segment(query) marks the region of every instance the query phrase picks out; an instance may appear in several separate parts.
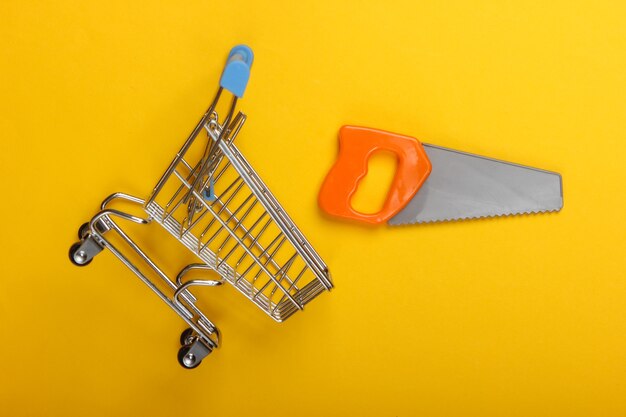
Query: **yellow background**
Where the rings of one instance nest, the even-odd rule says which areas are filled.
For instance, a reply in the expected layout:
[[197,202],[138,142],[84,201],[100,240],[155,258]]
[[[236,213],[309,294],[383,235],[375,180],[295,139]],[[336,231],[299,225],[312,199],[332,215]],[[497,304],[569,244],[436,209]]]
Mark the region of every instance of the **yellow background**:
[[[311,416],[626,416],[626,194],[626,7],[622,1],[327,1],[45,2],[5,0],[0,3],[0,235],[2,244],[0,290],[0,416],[214,415]],[[231,288],[209,289],[204,306],[224,333],[224,345],[194,371],[184,371],[174,359],[183,322],[107,251],[85,269],[73,267],[66,257],[78,226],[92,216],[105,195],[118,190],[146,196],[210,101],[229,47],[244,41],[257,53],[251,80],[241,107],[250,117],[237,142],[244,153],[329,265],[337,287],[283,324],[277,325]],[[400,228],[370,228],[325,218],[315,205],[319,185],[336,154],[338,127],[349,122],[404,133],[433,143],[560,172],[564,180],[565,207],[561,213]]]

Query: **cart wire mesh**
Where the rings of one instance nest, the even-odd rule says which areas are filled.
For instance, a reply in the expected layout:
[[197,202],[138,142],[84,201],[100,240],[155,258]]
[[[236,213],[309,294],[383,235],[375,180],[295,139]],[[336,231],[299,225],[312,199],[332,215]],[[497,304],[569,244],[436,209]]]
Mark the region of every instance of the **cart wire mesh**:
[[190,138],[178,154],[148,200],[145,207],[150,216],[181,242],[204,262],[276,321],[283,321],[320,293],[333,288],[327,267],[238,149],[233,142],[247,118],[240,111],[232,121],[227,116],[223,124],[219,124],[217,112],[213,109],[201,132]]

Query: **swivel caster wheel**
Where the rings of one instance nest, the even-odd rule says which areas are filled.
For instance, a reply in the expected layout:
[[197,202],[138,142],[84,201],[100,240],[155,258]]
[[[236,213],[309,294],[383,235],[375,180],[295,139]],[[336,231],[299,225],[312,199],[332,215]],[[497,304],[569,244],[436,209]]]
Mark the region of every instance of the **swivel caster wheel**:
[[88,222],[85,222],[79,227],[78,232],[78,237],[81,241],[82,240],[88,236],[90,230],[90,226]]
[[187,328],[181,333],[180,338],[180,342],[181,346],[187,346],[192,344],[195,339],[193,335],[193,331],[191,328]]
[[195,354],[191,352],[192,346],[186,345],[181,347],[178,352],[177,358],[179,363],[183,368],[188,369],[193,369],[200,365],[202,360],[198,358]]
[[85,251],[81,249],[82,244],[79,242],[72,245],[69,250],[69,258],[72,263],[77,266],[83,267],[88,265],[94,259],[92,258],[90,259]]

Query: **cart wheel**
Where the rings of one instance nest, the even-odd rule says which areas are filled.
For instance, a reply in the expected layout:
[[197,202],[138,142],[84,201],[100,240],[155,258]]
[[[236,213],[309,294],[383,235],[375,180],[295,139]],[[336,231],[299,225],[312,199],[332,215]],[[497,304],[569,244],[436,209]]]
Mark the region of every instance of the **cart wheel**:
[[181,333],[180,338],[180,342],[181,346],[185,346],[190,345],[193,341],[192,334],[193,336],[193,331],[191,328],[187,328]]
[[183,368],[190,369],[196,368],[202,361],[197,359],[196,356],[190,353],[189,352],[191,348],[190,346],[184,346],[179,349],[178,354],[178,361]]
[[72,263],[77,266],[85,266],[89,264],[93,259],[86,260],[86,255],[82,252],[78,251],[81,245],[80,243],[75,243],[70,247],[69,254],[69,258]]
[[78,238],[82,240],[83,239],[86,237],[89,232],[89,224],[90,223],[86,222],[79,227],[78,232]]

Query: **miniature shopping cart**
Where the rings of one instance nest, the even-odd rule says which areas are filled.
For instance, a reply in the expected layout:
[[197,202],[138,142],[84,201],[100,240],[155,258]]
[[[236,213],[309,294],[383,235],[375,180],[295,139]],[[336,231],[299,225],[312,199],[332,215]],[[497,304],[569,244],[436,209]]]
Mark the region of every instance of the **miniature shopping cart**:
[[[276,321],[281,322],[299,310],[319,294],[333,287],[328,268],[235,145],[234,141],[247,118],[240,111],[234,116],[238,98],[242,97],[247,84],[253,57],[252,51],[247,46],[237,46],[231,50],[220,81],[220,86],[212,103],[153,190],[147,200],[121,193],[113,194],[104,200],[98,213],[78,230],[80,241],[70,248],[70,260],[76,265],[85,266],[103,249],[108,249],[132,271],[186,322],[189,327],[181,334],[178,360],[184,368],[194,368],[220,344],[220,332],[199,307],[192,289],[199,286],[217,286],[227,281]],[[128,235],[121,227],[129,222],[143,224],[158,223],[196,256],[197,262],[188,264],[173,278]],[[142,208],[141,214],[132,214],[112,207],[113,201],[124,201]],[[217,279],[189,279],[190,271],[214,271]],[[216,111],[229,100],[220,100],[225,89],[233,95],[223,118]]]

